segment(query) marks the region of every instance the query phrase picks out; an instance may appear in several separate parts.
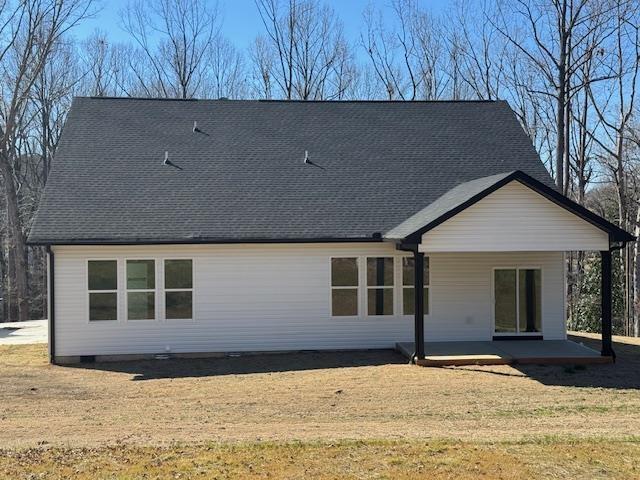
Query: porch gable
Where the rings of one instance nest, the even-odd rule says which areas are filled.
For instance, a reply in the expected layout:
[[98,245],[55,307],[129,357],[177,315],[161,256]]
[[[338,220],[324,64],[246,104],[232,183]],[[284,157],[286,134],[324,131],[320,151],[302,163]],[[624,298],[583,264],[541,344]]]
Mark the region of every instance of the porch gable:
[[600,251],[609,249],[609,234],[573,213],[551,201],[517,180],[513,180],[422,235],[421,239],[420,250],[424,252],[443,252],[551,251],[587,250]]

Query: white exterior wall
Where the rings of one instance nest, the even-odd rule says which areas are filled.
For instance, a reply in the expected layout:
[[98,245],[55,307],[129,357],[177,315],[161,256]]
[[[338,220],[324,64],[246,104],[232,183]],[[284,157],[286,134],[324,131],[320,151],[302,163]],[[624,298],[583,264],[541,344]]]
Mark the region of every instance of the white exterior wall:
[[422,238],[421,251],[427,252],[536,251],[609,250],[608,234],[518,182],[514,181],[501,188],[424,234]]
[[425,341],[468,340],[491,340],[493,335],[493,268],[498,267],[536,267],[541,269],[542,281],[542,330],[544,339],[566,339],[565,290],[563,252],[519,252],[501,253],[435,253],[429,255],[431,270],[431,293],[432,306],[429,317],[425,323]]
[[[338,256],[402,256],[391,243],[344,244],[230,245],[214,245],[55,247],[55,301],[56,356],[164,353],[168,346],[171,353],[327,349],[392,348],[396,342],[413,341],[413,316],[401,316],[400,262],[396,261],[396,316],[366,316],[365,311],[364,268],[360,269],[361,284],[360,317],[330,317],[330,257]],[[565,338],[563,265],[561,252],[531,252],[488,254],[434,254],[430,256],[431,273],[430,312],[425,321],[426,340],[490,340],[492,335],[491,290],[493,266],[541,266],[543,278],[543,329],[545,338]],[[165,258],[192,258],[194,273],[194,320],[125,320],[124,262],[126,258],[155,258],[158,263]],[[87,259],[117,259],[119,270],[119,321],[88,322]],[[161,312],[162,293],[158,289],[156,311]]]

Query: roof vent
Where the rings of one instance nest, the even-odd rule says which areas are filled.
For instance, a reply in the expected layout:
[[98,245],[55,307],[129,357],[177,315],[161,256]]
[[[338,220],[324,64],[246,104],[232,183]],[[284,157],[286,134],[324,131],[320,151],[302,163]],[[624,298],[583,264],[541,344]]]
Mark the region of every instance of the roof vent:
[[166,166],[170,166],[175,168],[178,170],[183,170],[183,168],[178,165],[174,164],[170,159],[169,161],[169,152],[167,151],[165,151],[164,160],[162,164],[162,165]]
[[310,165],[318,168],[322,170],[326,170],[325,167],[324,167],[313,162],[309,157],[309,155],[308,150],[305,150],[304,153],[304,157],[303,164],[308,165]]
[[192,131],[193,133],[197,133],[201,134],[205,136],[209,136],[210,135],[198,127],[198,122],[196,121],[194,121]]

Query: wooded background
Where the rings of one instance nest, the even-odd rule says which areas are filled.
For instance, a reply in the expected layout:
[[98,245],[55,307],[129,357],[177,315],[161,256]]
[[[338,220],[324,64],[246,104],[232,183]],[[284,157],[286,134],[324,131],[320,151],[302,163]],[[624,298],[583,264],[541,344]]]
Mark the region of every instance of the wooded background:
[[[88,38],[76,39],[73,31],[90,17],[100,16],[100,5],[90,0],[0,0],[0,207],[3,221],[0,227],[0,322],[46,318],[46,253],[42,247],[28,247],[25,243],[73,95],[137,97],[332,100],[362,99],[421,100],[503,99],[509,102],[554,179],[560,191],[637,236],[640,232],[640,130],[636,97],[640,64],[640,2],[636,0],[453,0],[443,12],[433,13],[417,0],[373,1],[362,13],[359,39],[347,41],[342,22],[333,9],[321,0],[255,0],[263,25],[249,49],[240,49],[223,35],[220,7],[206,0],[158,0],[130,2],[120,13],[121,27],[127,34],[128,42],[112,42],[106,32],[96,31]],[[598,332],[600,324],[600,273],[597,255],[575,251],[567,256],[569,328]],[[614,333],[638,336],[640,327],[640,258],[637,242],[614,254]]]

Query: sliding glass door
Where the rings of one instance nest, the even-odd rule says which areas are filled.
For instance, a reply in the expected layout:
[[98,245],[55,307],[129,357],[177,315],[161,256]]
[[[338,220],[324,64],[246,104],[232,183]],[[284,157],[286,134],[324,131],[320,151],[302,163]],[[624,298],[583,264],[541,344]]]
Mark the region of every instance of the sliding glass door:
[[537,268],[495,268],[494,273],[494,333],[500,335],[538,334],[542,331],[541,322],[541,270]]

